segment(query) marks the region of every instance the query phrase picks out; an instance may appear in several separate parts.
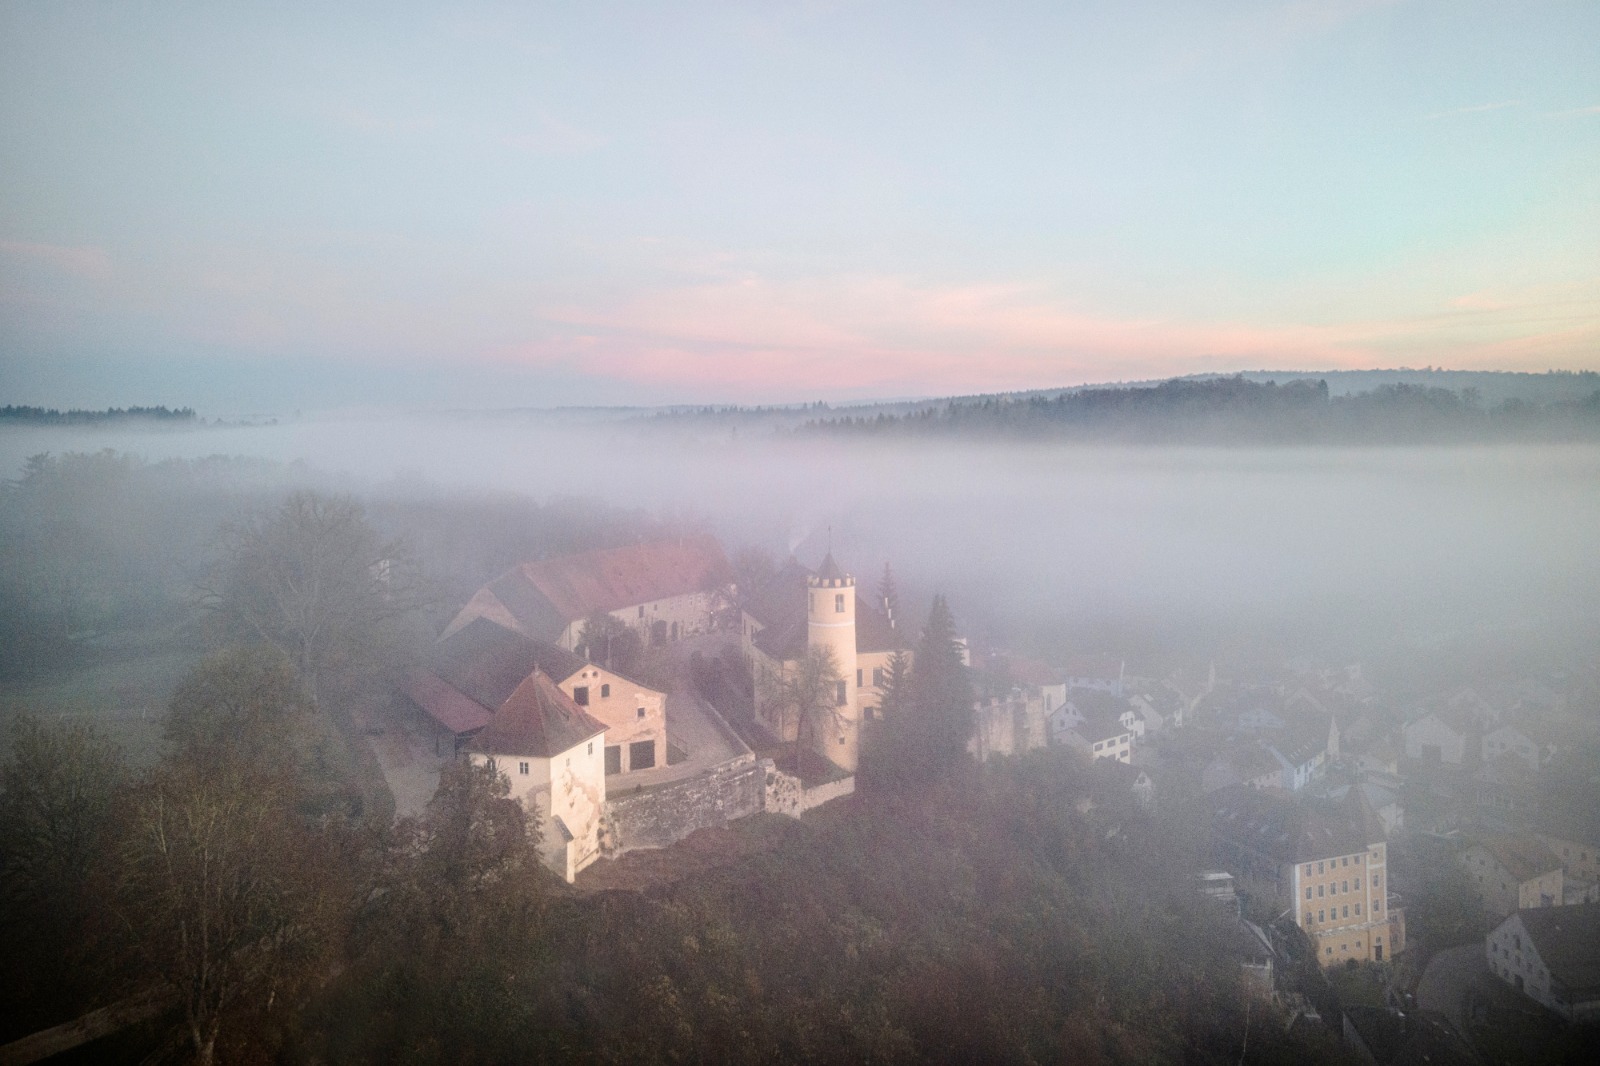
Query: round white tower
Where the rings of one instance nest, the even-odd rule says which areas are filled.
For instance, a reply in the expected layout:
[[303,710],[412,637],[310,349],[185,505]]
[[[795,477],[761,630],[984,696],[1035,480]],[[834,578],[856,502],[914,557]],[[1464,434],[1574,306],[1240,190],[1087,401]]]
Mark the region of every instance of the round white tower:
[[856,592],[854,577],[841,571],[829,552],[815,576],[808,578],[808,646],[830,648],[838,668],[840,678],[834,700],[834,714],[818,724],[816,742],[819,753],[843,769],[854,772],[858,761],[859,724],[861,715],[856,636]]

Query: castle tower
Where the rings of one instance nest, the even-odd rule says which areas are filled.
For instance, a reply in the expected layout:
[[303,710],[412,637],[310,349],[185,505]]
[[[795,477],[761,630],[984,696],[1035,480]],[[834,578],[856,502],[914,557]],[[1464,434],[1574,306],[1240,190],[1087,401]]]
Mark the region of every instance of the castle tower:
[[854,578],[840,570],[829,552],[815,576],[808,578],[808,647],[830,647],[840,675],[833,716],[818,725],[816,742],[819,753],[841,768],[854,773],[857,766],[860,719],[861,715],[856,635],[856,594]]

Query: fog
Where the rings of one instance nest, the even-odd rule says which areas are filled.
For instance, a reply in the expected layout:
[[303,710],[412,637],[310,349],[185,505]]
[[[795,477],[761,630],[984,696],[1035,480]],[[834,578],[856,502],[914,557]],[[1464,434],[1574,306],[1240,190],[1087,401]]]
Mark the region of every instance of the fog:
[[9,429],[0,437],[0,461],[11,478],[30,453],[111,448],[154,460],[220,455],[265,457],[375,497],[486,492],[589,498],[719,534],[730,552],[748,544],[814,564],[828,547],[868,585],[889,561],[913,597],[944,591],[969,634],[1059,655],[1074,648],[1215,654],[1270,640],[1273,652],[1359,656],[1379,649],[1434,646],[1467,632],[1538,628],[1558,635],[1589,623],[1600,582],[1593,532],[1600,527],[1600,449],[1591,445],[1343,448],[1103,447],[797,437],[754,423],[736,429],[710,419],[661,419],[600,414],[353,417],[172,431]]

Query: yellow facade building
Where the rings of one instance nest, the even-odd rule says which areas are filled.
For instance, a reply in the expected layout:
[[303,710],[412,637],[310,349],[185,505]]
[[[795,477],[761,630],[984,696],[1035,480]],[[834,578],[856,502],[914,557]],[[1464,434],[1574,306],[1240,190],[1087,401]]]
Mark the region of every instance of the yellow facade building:
[[1211,793],[1213,842],[1221,862],[1235,876],[1243,890],[1277,910],[1291,910],[1296,924],[1304,931],[1322,965],[1330,966],[1349,961],[1383,961],[1401,952],[1405,945],[1404,913],[1390,893],[1386,838],[1380,821],[1360,789],[1351,788],[1343,801],[1300,799],[1280,789],[1253,789],[1239,784]]
[[[831,715],[825,716],[824,727],[813,730],[813,745],[818,753],[845,772],[854,772],[859,762],[861,723],[871,716],[879,700],[890,659],[898,651],[907,651],[908,643],[889,614],[860,595],[854,576],[840,569],[830,552],[814,573],[792,558],[763,588],[744,595],[741,622],[741,645],[755,672],[783,675],[811,648],[828,648],[839,670]],[[757,713],[768,729],[781,740],[793,741],[798,723],[762,706],[758,695]]]

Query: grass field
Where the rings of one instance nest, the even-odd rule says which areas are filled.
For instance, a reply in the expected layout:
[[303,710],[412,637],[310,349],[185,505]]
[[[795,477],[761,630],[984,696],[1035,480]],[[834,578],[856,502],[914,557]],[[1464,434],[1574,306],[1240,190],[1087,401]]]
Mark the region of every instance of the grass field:
[[123,641],[115,650],[98,653],[98,660],[75,669],[35,679],[0,682],[0,756],[9,756],[13,721],[21,714],[33,714],[46,721],[80,720],[90,722],[121,747],[133,767],[152,765],[160,753],[162,723],[170,696],[183,675],[200,658],[199,653],[182,647],[169,633],[149,633],[134,641]]

